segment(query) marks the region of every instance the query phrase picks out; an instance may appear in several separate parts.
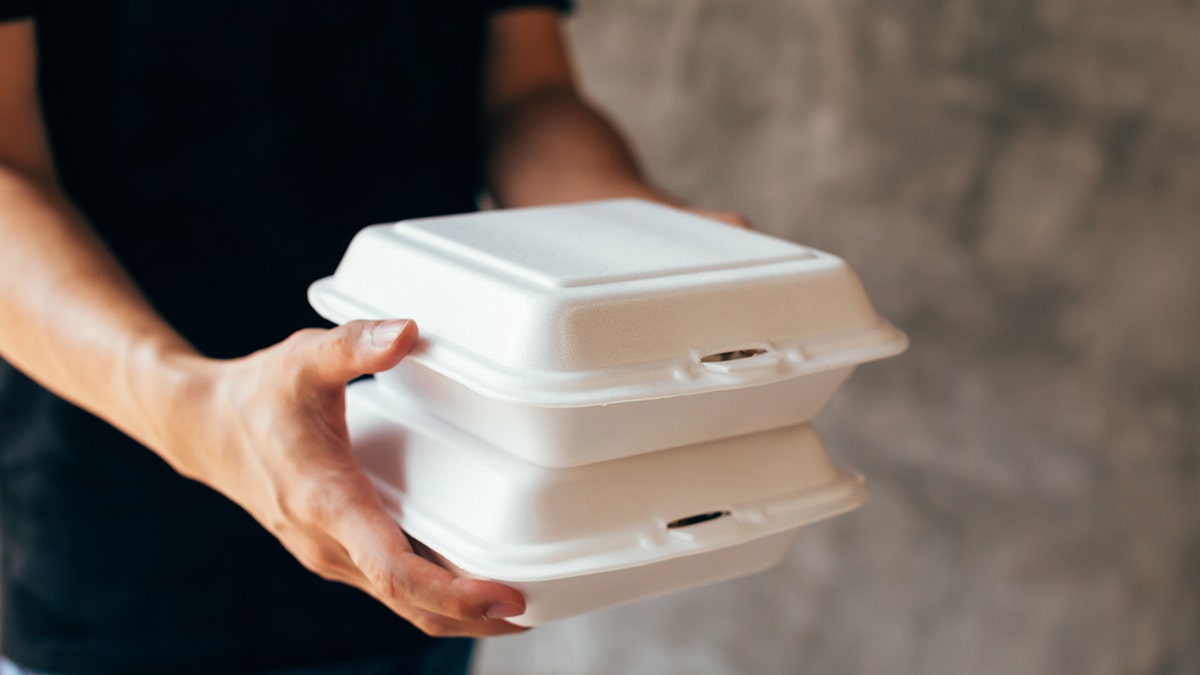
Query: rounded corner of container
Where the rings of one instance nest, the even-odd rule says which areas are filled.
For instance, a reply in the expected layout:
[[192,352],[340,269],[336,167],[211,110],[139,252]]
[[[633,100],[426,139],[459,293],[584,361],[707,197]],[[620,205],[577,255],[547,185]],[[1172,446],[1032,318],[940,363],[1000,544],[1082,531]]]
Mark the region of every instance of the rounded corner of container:
[[810,253],[810,259],[822,262],[825,265],[832,268],[843,268],[853,274],[857,280],[858,274],[849,264],[844,257],[828,251],[801,244]]
[[856,469],[849,467],[838,467],[844,476],[843,483],[845,487],[847,511],[858,509],[866,503],[869,497],[868,482],[865,476]]
[[372,236],[375,234],[383,233],[392,231],[407,221],[389,221],[376,223],[362,228],[355,234],[352,240]]
[[872,355],[863,361],[871,361],[893,357],[903,354],[910,345],[910,339],[906,332],[900,329],[888,320],[877,314],[875,314],[876,324],[868,330],[873,337],[869,340],[873,345],[870,349]]
[[322,317],[334,323],[343,324],[356,319],[370,319],[381,318],[380,311],[347,295],[337,287],[336,276],[330,276],[319,279],[308,286],[307,295],[310,306]]
[[306,294],[310,306],[322,317],[335,323],[342,323],[341,318],[331,307],[327,300],[333,280],[333,277],[323,277],[313,282],[308,286]]
[[897,356],[907,351],[911,343],[911,341],[907,333],[891,323],[887,323],[888,330],[891,334],[890,342],[891,346],[888,356]]

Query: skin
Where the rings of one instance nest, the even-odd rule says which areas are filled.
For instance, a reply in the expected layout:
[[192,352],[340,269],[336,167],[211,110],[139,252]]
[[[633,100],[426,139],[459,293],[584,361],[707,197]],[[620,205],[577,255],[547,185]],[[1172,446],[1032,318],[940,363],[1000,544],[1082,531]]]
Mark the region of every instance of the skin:
[[[0,242],[0,356],[55,393],[103,418],[156,453],[182,475],[208,485],[242,506],[314,574],[362,589],[425,632],[437,636],[492,636],[523,630],[503,620],[524,612],[524,600],[517,590],[492,582],[459,578],[416,555],[351,454],[344,416],[344,390],[349,379],[394,367],[415,344],[419,331],[413,321],[357,321],[332,330],[302,329],[282,342],[236,360],[206,358],[161,319],[63,192],[56,178],[36,93],[36,57],[32,21],[0,23]],[[629,148],[609,122],[579,96],[555,13],[531,8],[499,14],[491,26],[485,114],[491,145],[489,184],[497,202],[508,207],[632,196],[679,204],[645,181]],[[746,224],[736,214],[708,213],[733,224]]]

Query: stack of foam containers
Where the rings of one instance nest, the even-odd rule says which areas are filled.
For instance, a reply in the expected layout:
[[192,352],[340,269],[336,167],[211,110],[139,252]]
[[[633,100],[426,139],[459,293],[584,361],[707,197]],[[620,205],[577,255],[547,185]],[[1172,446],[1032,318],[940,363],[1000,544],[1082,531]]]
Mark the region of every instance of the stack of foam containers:
[[862,477],[833,465],[809,423],[858,364],[903,352],[907,338],[875,313],[856,276],[841,259],[812,249],[640,200],[616,200],[415,220],[367,228],[357,235],[334,274],[313,284],[308,295],[314,307],[333,322],[410,316],[420,324],[421,342],[399,366],[348,388],[347,419],[356,454],[394,515],[424,554],[462,575],[499,580],[524,591],[528,610],[513,622],[532,626],[603,607],[765,569],[780,561],[804,525],[856,508],[866,498]]

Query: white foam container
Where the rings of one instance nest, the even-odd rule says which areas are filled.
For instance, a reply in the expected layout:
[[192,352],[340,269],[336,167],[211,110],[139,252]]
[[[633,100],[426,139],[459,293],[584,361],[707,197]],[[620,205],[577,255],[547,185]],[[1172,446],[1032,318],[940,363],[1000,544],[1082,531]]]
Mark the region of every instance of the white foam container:
[[[423,336],[414,351],[396,368],[376,377],[386,386],[414,390],[434,413],[524,459],[544,466],[567,467],[810,421],[859,363],[897,354],[906,348],[907,338],[875,313],[857,276],[839,257],[641,200],[614,200],[582,204],[509,210],[415,220],[366,228],[355,237],[335,273],[310,287],[310,303],[333,322],[400,317],[416,319]],[[745,358],[712,360],[722,354]]]
[[[423,411],[420,406],[371,380],[350,385],[347,395],[347,421],[355,453],[404,531],[423,545],[423,553],[461,575],[500,581],[524,592],[528,611],[513,622],[533,626],[601,608],[763,570],[779,562],[804,525],[856,508],[866,499],[862,477],[831,465],[815,432],[807,424],[577,467],[553,469],[524,462]],[[690,525],[669,526],[680,519],[717,513],[722,516]]]

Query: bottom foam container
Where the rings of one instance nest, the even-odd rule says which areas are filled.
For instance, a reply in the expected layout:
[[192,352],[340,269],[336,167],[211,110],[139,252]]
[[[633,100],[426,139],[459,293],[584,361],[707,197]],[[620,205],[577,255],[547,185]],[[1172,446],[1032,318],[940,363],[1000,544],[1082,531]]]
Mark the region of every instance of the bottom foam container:
[[764,570],[782,559],[804,525],[856,508],[866,499],[862,477],[832,465],[812,427],[801,425],[568,468],[548,468],[525,462],[424,412],[417,403],[370,380],[350,385],[347,394],[347,420],[355,453],[394,517],[427,557],[463,576],[494,579],[524,592],[527,612],[509,621],[529,627],[606,607]]

